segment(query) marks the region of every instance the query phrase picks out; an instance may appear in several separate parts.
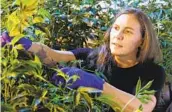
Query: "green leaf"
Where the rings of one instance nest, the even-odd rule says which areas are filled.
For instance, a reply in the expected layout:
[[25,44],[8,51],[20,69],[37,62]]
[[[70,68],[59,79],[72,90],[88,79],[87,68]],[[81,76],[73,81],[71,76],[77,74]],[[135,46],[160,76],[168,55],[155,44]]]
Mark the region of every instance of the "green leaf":
[[83,0],[83,4],[88,4],[93,5],[94,1],[95,0]]
[[36,111],[38,107],[38,106],[41,102],[41,100],[37,98],[33,100],[32,105],[33,111]]
[[100,101],[106,104],[110,105],[110,106],[113,110],[118,112],[119,111],[120,112],[122,109],[120,105],[117,101],[112,100],[113,98],[112,97],[114,96],[107,95],[103,95],[102,93],[102,95],[96,98],[96,100]]
[[78,79],[81,78],[77,75],[74,75],[70,76],[67,80],[67,82],[71,80],[72,80],[72,84],[73,83]]
[[17,58],[18,57],[18,53],[17,49],[13,48],[12,50],[14,53],[14,58]]
[[98,92],[96,93],[100,92],[101,94],[102,90],[99,90],[95,88],[89,87],[80,87],[76,90],[79,92],[84,92],[93,93]]
[[81,94],[84,98],[89,106],[90,109],[94,108],[93,107],[93,103],[92,98],[87,94],[89,93],[81,92],[80,91]]
[[57,70],[58,74],[56,75],[63,77],[66,81],[68,77],[68,76],[61,71],[62,70]]
[[13,107],[13,106],[9,104],[5,104],[1,102],[1,111],[4,112],[17,112]]
[[66,112],[65,109],[57,105],[53,107],[56,109],[54,109],[55,111],[53,112],[57,111],[58,112]]
[[44,18],[46,18],[51,19],[51,15],[48,11],[43,8],[40,8],[38,11],[38,15],[40,15]]
[[42,68],[42,64],[38,56],[35,55],[34,60],[35,64],[39,67],[37,68],[40,69]]
[[76,107],[80,102],[81,94],[79,92],[75,92],[74,96],[74,100]]
[[38,0],[28,0],[30,1],[26,0],[17,0],[13,3],[20,6],[21,5],[23,6],[21,7],[22,9],[27,8],[34,9],[32,8],[37,7],[38,4]]
[[141,91],[143,91],[150,88],[153,82],[153,81],[154,80],[150,81],[143,87],[142,87]]
[[139,79],[136,86],[136,94],[135,92],[136,96],[139,92],[141,88],[141,82],[140,77]]
[[140,111],[143,111],[143,105],[140,105],[139,108]]
[[13,108],[20,107],[25,107],[29,104],[27,104],[28,98],[26,97],[22,97],[20,98],[15,99],[12,103],[13,107]]
[[23,50],[24,48],[22,44],[18,44],[14,46],[16,47],[15,48],[18,50]]
[[11,44],[14,45],[23,37],[25,36],[23,34],[19,34],[21,35],[16,36],[12,39]]
[[152,95],[154,95],[156,91],[155,90],[151,90],[147,91],[149,90],[145,90],[141,93],[143,94]]
[[4,67],[6,67],[9,61],[7,58],[4,58],[1,63]]

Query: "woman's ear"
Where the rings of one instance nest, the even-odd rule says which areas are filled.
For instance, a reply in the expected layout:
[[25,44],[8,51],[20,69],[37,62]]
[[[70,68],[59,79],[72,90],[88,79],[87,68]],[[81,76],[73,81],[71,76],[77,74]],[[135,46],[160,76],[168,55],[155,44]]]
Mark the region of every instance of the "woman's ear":
[[144,38],[141,38],[140,44],[139,46],[141,49],[144,42]]

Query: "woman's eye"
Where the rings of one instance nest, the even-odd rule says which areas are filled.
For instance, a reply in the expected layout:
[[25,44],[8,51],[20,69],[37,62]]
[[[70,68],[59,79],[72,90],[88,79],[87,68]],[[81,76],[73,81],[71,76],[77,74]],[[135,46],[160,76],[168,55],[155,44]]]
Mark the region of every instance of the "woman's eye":
[[133,33],[131,31],[127,30],[126,29],[125,33],[129,34]]
[[114,26],[115,31],[116,30],[119,30],[119,27],[118,26]]

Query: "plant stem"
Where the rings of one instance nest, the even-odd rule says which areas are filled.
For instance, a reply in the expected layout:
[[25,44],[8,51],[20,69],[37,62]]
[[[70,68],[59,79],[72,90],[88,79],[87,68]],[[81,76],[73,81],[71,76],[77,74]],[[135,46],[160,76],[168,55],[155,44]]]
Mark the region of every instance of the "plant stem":
[[137,97],[135,96],[129,100],[122,109],[121,112],[124,112],[125,108]]

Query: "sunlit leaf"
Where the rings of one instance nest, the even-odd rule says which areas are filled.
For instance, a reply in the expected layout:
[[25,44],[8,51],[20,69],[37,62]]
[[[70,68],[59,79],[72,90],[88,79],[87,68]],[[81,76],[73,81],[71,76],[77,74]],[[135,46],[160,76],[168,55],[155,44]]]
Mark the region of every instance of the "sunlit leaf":
[[20,34],[20,30],[18,25],[20,24],[20,20],[18,16],[17,15],[17,11],[14,11],[10,16],[9,14],[6,24],[7,29],[10,33],[8,34],[11,36],[15,36]]
[[20,97],[22,98],[14,99],[16,100],[12,102],[12,104],[14,108],[19,107],[26,107],[27,105],[28,98],[26,97]]
[[11,44],[14,45],[25,35],[22,34],[20,34],[16,36],[12,39]]
[[44,19],[40,17],[36,17],[33,19],[33,23],[39,23],[44,21]]
[[17,5],[21,6],[22,9],[26,9],[24,8],[32,10],[37,7],[38,3],[38,0],[28,0],[30,1],[26,0],[16,0],[15,3]]
[[78,75],[73,74],[73,75],[68,78],[67,81],[68,83],[71,79],[72,81],[72,83],[76,81],[76,80],[80,78]]
[[22,44],[17,44],[16,46],[15,44],[15,48],[19,50],[23,50],[24,48]]
[[18,53],[17,49],[13,48],[14,57],[17,58],[18,57]]
[[58,105],[55,105],[53,106],[55,111],[60,112],[66,112],[64,107],[63,109],[62,107]]
[[51,14],[46,10],[44,8],[40,8],[38,11],[38,15],[43,16],[41,17],[46,18],[50,19],[51,18]]
[[76,107],[80,102],[81,94],[78,92],[76,92],[74,96],[74,100]]
[[34,60],[35,64],[37,64],[39,68],[42,68],[42,65],[40,60],[38,56],[35,55]]
[[94,108],[93,107],[93,102],[92,98],[87,94],[89,93],[84,92],[80,92],[82,96],[86,101],[88,104],[90,109]]
[[94,93],[101,93],[102,91],[103,90],[99,90],[95,88],[89,87],[80,87],[76,90],[79,92],[83,92]]

